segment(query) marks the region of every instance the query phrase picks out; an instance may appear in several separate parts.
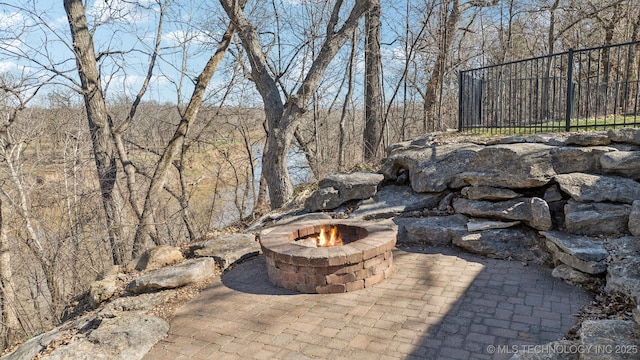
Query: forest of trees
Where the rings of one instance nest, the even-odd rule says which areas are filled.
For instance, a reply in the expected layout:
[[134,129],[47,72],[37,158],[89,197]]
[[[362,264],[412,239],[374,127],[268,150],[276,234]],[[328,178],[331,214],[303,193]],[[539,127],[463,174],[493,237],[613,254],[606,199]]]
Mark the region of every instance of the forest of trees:
[[[377,167],[387,145],[431,132],[457,127],[457,78],[460,70],[580,48],[633,41],[640,39],[640,3],[633,0],[331,0],[257,0],[69,0],[50,2],[0,1],[0,187],[0,337],[3,348],[59,323],[69,299],[85,291],[94,277],[112,264],[125,264],[153,245],[190,243],[228,224],[286,205],[296,193],[291,172],[307,172],[316,180],[333,172]],[[294,152],[306,159],[308,169],[291,169],[286,162]]]

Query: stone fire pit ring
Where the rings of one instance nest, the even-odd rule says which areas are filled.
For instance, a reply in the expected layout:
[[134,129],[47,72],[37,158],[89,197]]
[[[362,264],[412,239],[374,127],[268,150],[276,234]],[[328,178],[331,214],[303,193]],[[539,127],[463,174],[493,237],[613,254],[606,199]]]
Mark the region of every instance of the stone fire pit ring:
[[[261,234],[260,239],[261,246],[266,259],[266,264],[269,280],[277,286],[303,293],[340,293],[358,290],[369,287],[391,276],[393,260],[392,250],[396,243],[396,230],[391,226],[378,223],[370,223],[353,220],[316,220],[283,225]],[[294,242],[309,235],[319,233],[321,226],[336,226],[346,241],[343,246],[323,247],[308,247]]]

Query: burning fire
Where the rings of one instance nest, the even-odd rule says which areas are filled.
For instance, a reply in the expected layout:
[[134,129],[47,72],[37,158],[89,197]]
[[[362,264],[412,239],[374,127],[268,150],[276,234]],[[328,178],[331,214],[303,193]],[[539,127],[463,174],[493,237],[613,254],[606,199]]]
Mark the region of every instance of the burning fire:
[[327,231],[325,226],[322,226],[318,237],[316,243],[316,247],[324,247],[341,246],[343,245],[343,241],[337,227],[332,225]]

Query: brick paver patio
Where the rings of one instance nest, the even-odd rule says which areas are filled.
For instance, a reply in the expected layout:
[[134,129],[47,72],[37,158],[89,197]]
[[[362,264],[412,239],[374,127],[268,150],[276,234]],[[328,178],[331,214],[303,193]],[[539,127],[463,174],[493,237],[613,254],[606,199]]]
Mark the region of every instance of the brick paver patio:
[[514,349],[529,349],[528,345],[542,344],[561,338],[576,322],[575,313],[591,300],[591,295],[550,276],[550,270],[533,265],[526,266],[519,262],[490,259],[464,253],[452,248],[407,247],[394,251],[394,275],[371,288],[343,294],[300,294],[273,286],[267,279],[264,258],[260,256],[234,267],[194,299],[177,310],[168,336],[153,347],[145,359],[402,359],[509,359]]

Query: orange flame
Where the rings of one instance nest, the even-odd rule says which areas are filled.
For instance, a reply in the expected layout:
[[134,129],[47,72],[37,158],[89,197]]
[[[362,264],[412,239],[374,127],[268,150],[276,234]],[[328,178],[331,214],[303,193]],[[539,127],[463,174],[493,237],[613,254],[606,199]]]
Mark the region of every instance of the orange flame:
[[322,226],[316,243],[317,247],[322,247],[341,246],[343,245],[343,241],[337,227],[335,226],[331,226],[328,231],[329,233],[327,237],[327,230],[325,230],[325,226]]

